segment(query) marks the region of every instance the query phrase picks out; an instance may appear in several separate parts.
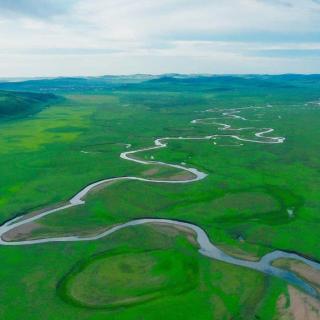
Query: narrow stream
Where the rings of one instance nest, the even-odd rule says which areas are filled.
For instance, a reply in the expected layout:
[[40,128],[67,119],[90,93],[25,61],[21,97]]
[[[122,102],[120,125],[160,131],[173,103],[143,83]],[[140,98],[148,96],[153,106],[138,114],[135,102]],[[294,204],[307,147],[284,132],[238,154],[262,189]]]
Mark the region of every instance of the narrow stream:
[[[320,270],[320,264],[316,262],[295,254],[277,250],[267,254],[258,261],[250,261],[233,257],[223,252],[212,243],[203,229],[192,223],[174,220],[150,218],[146,219],[136,219],[113,227],[97,235],[85,237],[75,236],[56,237],[30,240],[14,241],[6,241],[2,238],[7,232],[28,223],[38,220],[47,215],[85,203],[84,197],[91,191],[98,186],[112,181],[125,180],[133,180],[142,181],[150,183],[169,183],[173,184],[190,183],[204,179],[207,175],[194,168],[190,168],[180,165],[172,164],[156,161],[150,161],[138,159],[130,156],[140,152],[153,150],[167,147],[167,142],[171,140],[211,140],[217,137],[230,137],[234,139],[246,142],[270,144],[279,144],[285,141],[285,137],[269,137],[264,135],[272,132],[273,128],[257,128],[253,127],[233,129],[230,125],[213,121],[209,123],[205,121],[218,119],[220,118],[205,118],[192,120],[191,124],[211,124],[218,125],[220,130],[233,130],[238,131],[250,129],[257,131],[253,134],[257,139],[249,139],[240,137],[236,135],[213,135],[202,137],[167,137],[154,140],[154,146],[140,149],[127,151],[120,154],[120,158],[146,165],[151,165],[158,164],[183,170],[192,174],[192,178],[185,180],[161,180],[148,179],[137,177],[119,177],[102,180],[91,184],[87,186],[70,199],[68,204],[52,209],[44,211],[37,215],[28,217],[28,215],[18,217],[8,221],[0,227],[0,245],[13,246],[42,244],[52,242],[60,242],[91,241],[100,239],[125,228],[146,224],[154,223],[158,224],[161,223],[188,228],[195,232],[200,254],[210,258],[235,265],[253,269],[282,279],[289,283],[298,287],[310,295],[320,299],[319,293],[305,280],[299,277],[295,273],[276,267],[272,266],[272,262],[278,259],[292,259],[300,261],[317,270]],[[236,119],[246,121],[247,119],[239,115],[242,109],[221,110],[223,118]],[[256,110],[259,107],[248,107]],[[214,112],[209,109],[204,112]]]

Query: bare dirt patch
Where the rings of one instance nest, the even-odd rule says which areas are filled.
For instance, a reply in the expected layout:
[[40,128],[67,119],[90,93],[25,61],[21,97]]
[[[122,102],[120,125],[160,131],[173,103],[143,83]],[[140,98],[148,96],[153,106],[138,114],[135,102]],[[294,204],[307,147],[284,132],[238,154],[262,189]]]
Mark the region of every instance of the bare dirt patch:
[[229,254],[230,255],[240,259],[242,259],[250,261],[259,261],[260,258],[259,257],[249,253],[236,247],[227,245],[217,245],[221,250]]
[[168,177],[165,177],[166,180],[171,181],[187,181],[195,178],[195,175],[191,173],[186,171],[183,171],[176,174],[172,175]]
[[142,175],[145,176],[152,176],[159,173],[160,169],[159,171],[159,168],[152,168],[150,169],[149,169],[145,171],[142,172]]
[[59,237],[77,236],[82,237],[91,237],[98,235],[117,225],[107,226],[109,227],[90,228],[89,230],[72,228],[68,230],[66,228],[56,227],[51,227],[32,222],[18,227],[11,230],[2,235],[2,239],[8,242],[21,241],[25,241],[43,239],[47,239]]
[[175,237],[182,233],[186,235],[189,242],[194,245],[198,247],[200,247],[199,246],[196,240],[196,236],[195,232],[188,228],[181,226],[168,224],[158,222],[160,223],[152,223],[151,226],[153,226],[158,231],[167,235],[168,236]]
[[291,286],[288,286],[288,290],[289,296],[288,298],[283,295],[280,296],[277,305],[279,312],[280,320],[320,320],[320,301],[298,290]]
[[8,242],[13,241],[18,241],[25,238],[25,236],[35,231],[36,230],[41,228],[41,225],[35,222],[30,222],[32,223],[27,223],[16,228],[10,230],[2,235],[2,238],[3,240]]

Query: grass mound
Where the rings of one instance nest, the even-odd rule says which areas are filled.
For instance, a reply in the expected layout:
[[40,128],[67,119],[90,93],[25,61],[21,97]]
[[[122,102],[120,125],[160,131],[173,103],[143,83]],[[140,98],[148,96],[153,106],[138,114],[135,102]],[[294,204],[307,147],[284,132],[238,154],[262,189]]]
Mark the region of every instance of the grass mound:
[[91,257],[90,259],[79,264],[62,280],[58,288],[59,293],[65,301],[79,306],[91,308],[115,308],[133,305],[169,295],[176,295],[194,288],[198,282],[198,264],[196,258],[173,249],[168,250],[158,250],[143,252],[136,252],[124,253],[114,252]]

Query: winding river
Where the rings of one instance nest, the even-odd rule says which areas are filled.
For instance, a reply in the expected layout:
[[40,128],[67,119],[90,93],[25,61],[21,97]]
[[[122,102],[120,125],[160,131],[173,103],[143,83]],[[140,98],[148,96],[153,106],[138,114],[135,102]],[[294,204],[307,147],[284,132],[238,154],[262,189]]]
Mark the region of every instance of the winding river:
[[[225,253],[213,244],[204,230],[200,227],[192,223],[175,220],[154,218],[142,219],[137,219],[118,225],[114,226],[103,232],[93,236],[81,237],[76,235],[28,240],[14,241],[6,241],[3,236],[9,231],[40,219],[43,217],[65,209],[84,204],[86,195],[95,188],[108,182],[122,180],[136,180],[151,183],[169,183],[173,184],[190,183],[204,179],[208,175],[193,168],[189,168],[183,165],[172,164],[156,161],[151,161],[143,160],[133,156],[140,152],[149,151],[167,147],[167,143],[171,140],[213,140],[219,137],[228,137],[238,141],[265,144],[279,144],[285,141],[285,137],[270,137],[265,135],[272,132],[273,128],[258,128],[254,127],[234,128],[227,124],[215,122],[221,118],[204,118],[191,121],[192,124],[209,124],[218,125],[219,130],[237,131],[248,130],[255,130],[253,139],[244,138],[233,134],[218,134],[201,137],[167,137],[156,139],[153,146],[135,150],[126,151],[120,154],[120,158],[130,161],[145,165],[152,165],[156,164],[176,168],[190,173],[193,177],[183,180],[175,180],[149,179],[131,176],[106,179],[93,183],[87,186],[80,191],[66,204],[56,208],[44,211],[36,215],[29,215],[20,216],[8,221],[0,226],[0,245],[12,246],[31,245],[53,242],[62,242],[91,241],[100,239],[118,231],[127,228],[145,224],[164,224],[183,227],[192,230],[196,235],[196,239],[199,246],[199,253],[207,257],[235,265],[257,270],[266,274],[276,276],[301,289],[310,295],[319,299],[320,296],[316,289],[305,280],[301,278],[294,273],[271,265],[273,261],[282,258],[300,261],[317,270],[320,270],[320,264],[316,262],[293,253],[277,250],[267,254],[258,261],[250,261],[233,257]],[[245,117],[239,115],[243,109],[260,109],[263,107],[249,107],[224,110],[219,110],[223,118],[235,119],[246,121]],[[217,110],[209,109],[203,112],[217,112]],[[131,145],[125,145],[129,149]]]

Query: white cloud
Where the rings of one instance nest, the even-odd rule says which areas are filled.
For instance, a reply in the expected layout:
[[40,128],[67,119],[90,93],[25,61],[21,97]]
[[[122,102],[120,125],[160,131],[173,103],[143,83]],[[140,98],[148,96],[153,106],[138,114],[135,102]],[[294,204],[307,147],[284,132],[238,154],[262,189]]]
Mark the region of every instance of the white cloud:
[[[150,73],[173,72],[217,72],[221,73],[284,72],[307,72],[314,66],[314,72],[320,72],[319,62],[316,56],[302,55],[305,50],[319,49],[320,39],[320,4],[314,0],[166,0],[158,1],[142,0],[138,1],[126,0],[73,0],[68,2],[45,0],[19,0],[12,6],[8,0],[0,0],[0,76],[63,75],[146,72]],[[281,50],[281,57],[263,55],[271,50]],[[286,50],[300,50],[299,57],[290,55],[285,58]],[[39,7],[34,15],[32,9],[36,2]],[[291,63],[295,58],[295,65]],[[296,63],[298,58],[300,65]]]

